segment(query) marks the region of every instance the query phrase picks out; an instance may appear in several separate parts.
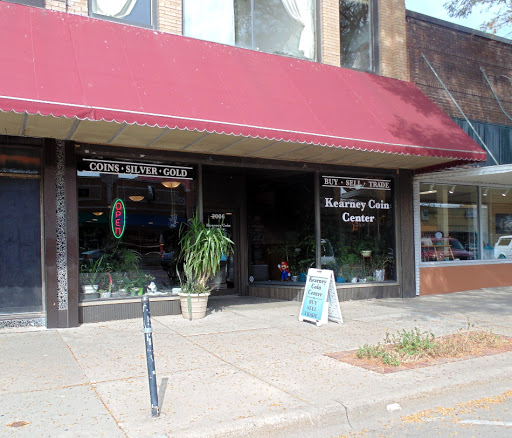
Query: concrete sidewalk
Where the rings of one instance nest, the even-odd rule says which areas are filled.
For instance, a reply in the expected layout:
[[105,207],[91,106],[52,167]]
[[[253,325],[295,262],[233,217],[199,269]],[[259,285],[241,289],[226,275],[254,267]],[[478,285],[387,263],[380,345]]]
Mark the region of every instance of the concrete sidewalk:
[[437,336],[455,332],[471,323],[477,328],[491,329],[496,333],[512,336],[512,287],[415,298],[341,302],[344,324],[331,323],[321,327],[298,321],[300,303],[236,297],[211,298],[207,318],[191,322],[180,316],[152,317],[155,358],[161,416],[151,419],[142,319],[90,324],[73,329],[51,330],[23,330],[7,329],[0,331],[0,437],[238,437],[336,437],[373,418],[386,419],[393,415],[385,407],[394,402],[413,410],[420,398],[493,385],[505,391],[512,388],[499,386],[512,376],[512,352],[384,375],[337,361],[324,355],[382,341],[387,331],[394,333],[402,329],[430,330]]

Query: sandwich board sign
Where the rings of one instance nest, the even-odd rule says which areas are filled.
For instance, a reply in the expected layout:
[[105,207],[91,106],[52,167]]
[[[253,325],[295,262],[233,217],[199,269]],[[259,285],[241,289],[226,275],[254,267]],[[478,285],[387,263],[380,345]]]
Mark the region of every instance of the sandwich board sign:
[[318,326],[325,324],[330,320],[339,323],[343,322],[337,294],[333,272],[332,270],[325,270],[310,268],[308,272],[302,305],[299,317],[299,321],[307,321],[315,323]]

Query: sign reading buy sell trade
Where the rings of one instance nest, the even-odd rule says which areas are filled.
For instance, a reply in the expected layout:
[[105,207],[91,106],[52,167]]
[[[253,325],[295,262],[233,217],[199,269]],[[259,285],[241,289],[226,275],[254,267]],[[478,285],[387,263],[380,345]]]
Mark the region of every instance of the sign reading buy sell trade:
[[332,270],[321,270],[310,268],[308,273],[299,320],[312,322],[319,326],[325,324],[330,320],[340,323],[343,322],[337,294],[333,272]]

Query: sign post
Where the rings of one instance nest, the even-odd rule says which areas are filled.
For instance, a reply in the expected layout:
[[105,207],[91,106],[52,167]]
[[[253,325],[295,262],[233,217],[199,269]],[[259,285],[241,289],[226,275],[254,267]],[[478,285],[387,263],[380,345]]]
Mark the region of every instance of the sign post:
[[307,321],[315,323],[318,326],[325,324],[330,320],[339,323],[343,322],[336,289],[333,271],[329,270],[322,270],[310,268],[308,273],[303,300],[299,317],[299,321]]

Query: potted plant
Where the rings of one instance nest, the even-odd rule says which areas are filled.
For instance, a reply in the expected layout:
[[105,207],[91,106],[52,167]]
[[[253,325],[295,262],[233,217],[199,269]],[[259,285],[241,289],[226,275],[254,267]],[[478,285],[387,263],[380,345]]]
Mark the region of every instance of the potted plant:
[[222,255],[229,255],[233,249],[233,242],[224,232],[223,227],[210,227],[200,221],[197,214],[188,221],[180,231],[180,243],[181,249],[180,256],[183,260],[183,275],[180,275],[181,290],[180,297],[183,316],[188,319],[199,319],[205,316],[208,297],[212,288],[207,283],[219,271]]
[[385,270],[387,265],[391,263],[390,257],[387,254],[379,253],[375,254],[371,262],[373,270],[373,275],[376,281],[385,281]]
[[84,298],[85,299],[91,299],[99,297],[98,291],[99,285],[99,280],[100,274],[104,273],[103,261],[104,263],[104,255],[101,255],[96,261],[82,264],[80,270],[81,271],[80,276]]

